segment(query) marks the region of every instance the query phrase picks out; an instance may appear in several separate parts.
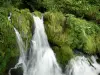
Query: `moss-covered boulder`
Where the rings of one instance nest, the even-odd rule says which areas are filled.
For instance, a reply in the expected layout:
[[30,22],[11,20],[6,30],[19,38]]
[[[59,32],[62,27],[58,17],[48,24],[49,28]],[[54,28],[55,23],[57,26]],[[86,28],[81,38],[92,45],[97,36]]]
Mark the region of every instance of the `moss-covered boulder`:
[[34,10],[33,15],[40,17],[41,19],[42,17],[43,16],[41,12],[37,11],[35,11]]
[[[65,42],[66,36],[64,35],[62,26],[64,25],[65,18],[63,14],[58,12],[53,13],[51,12],[46,12],[44,15],[44,20],[46,32],[48,36],[48,38],[50,42],[60,46],[61,45]],[[59,37],[58,38],[58,36],[59,36]]]
[[[4,8],[0,7],[0,75],[4,75],[4,73],[8,73],[9,68],[11,68],[16,62],[16,57],[18,57],[19,53],[19,52],[16,40],[16,36],[14,31],[14,27],[20,32],[22,37],[24,39],[25,45],[26,43],[29,44],[28,42],[30,39],[32,35],[31,32],[31,28],[33,20],[31,13],[30,14],[29,10],[25,9],[26,10],[19,10],[15,8],[11,7],[12,8]],[[9,13],[11,13],[11,18],[8,20]]]
[[[28,9],[22,9],[22,10],[15,9],[15,8],[13,9],[12,7],[11,12],[13,14],[11,15],[11,23],[14,27],[17,28],[21,35],[22,36],[23,40],[27,40],[26,42],[29,42],[32,36],[31,32],[32,33],[33,16]],[[25,41],[24,42],[25,42]]]
[[74,15],[70,14],[65,15],[60,12],[46,12],[44,15],[44,19],[45,27],[49,42],[50,42],[51,46],[54,50],[54,51],[56,54],[58,61],[62,64],[63,64],[68,61],[71,57],[73,57],[75,53],[74,54],[74,50],[76,50],[76,49],[81,52],[88,54],[94,54],[98,53],[100,49],[99,50],[100,38],[99,34],[100,32],[100,27],[96,24],[92,22],[90,22],[80,18],[76,18]]
[[66,42],[67,40],[67,33],[66,33],[64,25],[65,25],[66,17],[60,12],[53,12],[55,13],[51,12],[46,12],[44,15],[44,19],[46,34],[47,32],[48,39],[51,45],[51,46],[53,49],[57,57],[58,62],[62,65],[66,64],[68,60],[72,57],[73,57],[72,47],[71,49],[69,45],[68,46]]
[[73,57],[74,57],[73,51],[72,50],[69,46],[65,45],[61,46],[63,47],[54,46],[52,47],[54,51],[57,58],[58,63],[60,63],[60,66],[64,68],[65,67],[67,62]]
[[95,54],[97,51],[96,44],[97,46],[96,41],[97,40],[95,39],[100,38],[96,36],[99,35],[100,29],[98,25],[92,22],[88,22],[88,21],[77,18],[73,16],[67,16],[67,23],[68,27],[65,29],[68,30],[69,34],[68,32],[69,36],[68,34],[70,40],[71,39],[72,39],[70,43],[69,42],[70,46],[74,49],[77,48],[78,49],[82,49],[83,51],[84,52],[88,54]]

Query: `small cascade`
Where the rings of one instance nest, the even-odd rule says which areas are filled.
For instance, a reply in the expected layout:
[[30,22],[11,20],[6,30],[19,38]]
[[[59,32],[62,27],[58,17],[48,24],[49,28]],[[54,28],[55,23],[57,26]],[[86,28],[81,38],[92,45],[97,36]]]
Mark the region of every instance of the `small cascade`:
[[71,61],[67,64],[66,69],[66,75],[98,75],[100,72],[100,65],[96,62],[96,58],[93,56],[90,57],[92,58],[87,58],[83,56],[78,56],[74,58],[70,60]]
[[[19,44],[20,53],[20,57],[18,62],[16,66],[14,66],[16,67],[11,69],[15,69],[21,64],[22,64],[23,74],[24,75],[62,75],[61,69],[60,68],[56,60],[55,55],[52,49],[50,48],[47,38],[44,28],[43,19],[38,18],[40,17],[33,16],[34,20],[35,29],[34,34],[31,41],[30,48],[28,52],[25,52],[25,46],[20,35],[18,31],[14,28],[16,34],[17,40],[18,46]],[[10,72],[9,73],[10,75]]]

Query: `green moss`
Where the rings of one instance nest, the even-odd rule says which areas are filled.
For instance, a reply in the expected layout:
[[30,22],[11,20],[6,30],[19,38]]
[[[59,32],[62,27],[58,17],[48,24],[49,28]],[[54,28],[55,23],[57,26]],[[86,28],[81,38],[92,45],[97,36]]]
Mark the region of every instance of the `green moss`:
[[[32,28],[31,30],[33,22],[33,17],[29,10],[27,9],[21,10],[15,9],[10,10],[12,11],[11,22],[13,26],[14,24],[14,27],[18,29],[19,32],[20,30],[20,33],[25,42],[28,42],[29,42],[32,36],[31,32]],[[25,40],[26,40],[27,41],[25,41]]]
[[61,54],[62,56],[61,61],[62,59],[61,63],[64,65],[66,65],[66,64],[74,55],[72,50],[69,46],[65,45],[64,44],[61,48]]
[[[5,71],[9,68],[7,67],[9,65],[11,58],[16,59],[17,56],[18,58],[19,52],[16,40],[16,36],[14,31],[14,27],[18,29],[18,32],[19,30],[21,34],[23,39],[25,40],[23,41],[29,45],[29,40],[30,40],[32,35],[31,31],[31,27],[33,20],[30,12],[28,12],[30,11],[26,9],[24,10],[19,10],[15,8],[5,8],[1,7],[0,10],[0,75],[4,75],[5,72],[3,71]],[[8,15],[10,11],[12,13],[11,17],[11,21],[8,20]],[[8,67],[10,68],[12,67]]]
[[49,41],[59,45],[63,45],[61,44],[65,42],[65,38],[66,38],[63,34],[63,30],[62,32],[63,28],[62,27],[64,23],[65,19],[64,15],[62,13],[58,12],[53,13],[51,12],[46,12],[44,15],[44,20],[46,31],[46,32],[48,36]]
[[53,47],[53,49],[56,55],[58,63],[63,67],[67,64],[65,63],[69,63],[68,62],[74,55],[72,50],[69,46],[65,45],[62,45],[61,48],[60,48],[56,46]]
[[96,43],[94,42],[96,42],[95,38],[96,40],[96,35],[99,35],[97,34],[99,30],[99,29],[98,25],[94,23],[86,21],[87,20],[84,20],[77,18],[74,16],[70,16],[68,17],[67,18],[67,22],[66,22],[68,26],[66,29],[68,34],[68,43],[72,49],[76,49],[75,48],[83,50],[83,52],[90,54],[92,54],[96,53],[97,49],[96,51]]
[[41,18],[42,17],[42,13],[38,11],[34,11],[33,13],[36,17],[37,16]]
[[96,42],[95,40],[97,51],[100,55],[100,28],[99,31],[97,31],[95,38]]
[[59,47],[55,46],[52,47],[56,56],[58,62],[60,63],[61,61],[61,56],[60,58],[61,52],[61,51]]
[[[79,18],[76,18],[74,15],[70,14],[64,15],[67,17],[63,17],[65,16],[61,13],[59,12],[46,12],[44,15],[44,20],[46,32],[48,36],[49,42],[55,44],[53,45],[57,45],[59,47],[63,47],[63,44],[66,44],[66,46],[69,46],[72,50],[77,49],[83,51],[85,53],[90,54],[94,54],[98,52],[99,50],[99,42],[97,42],[97,40],[99,41],[99,37],[96,36],[99,34],[100,30],[99,26],[96,24],[92,22],[87,21]],[[96,42],[98,43],[95,43]]]
[[[78,18],[71,14],[64,15],[63,13],[59,12],[55,12],[49,11],[51,12],[45,12],[44,14],[44,18],[45,28],[48,38],[49,41],[52,46],[53,49],[56,55],[58,61],[63,67],[74,55],[73,49],[74,51],[74,49],[78,49],[78,50],[88,54],[93,54],[100,53],[100,27],[96,24],[92,22],[84,20],[85,19]],[[20,32],[22,39],[23,37],[24,42],[29,44],[29,42],[32,36],[31,31],[32,30],[31,27],[33,23],[33,19],[32,15],[28,9],[18,10],[20,9],[15,8],[11,7],[13,8],[0,8],[0,64],[1,62],[0,69],[0,75],[3,75],[3,73],[6,69],[6,66],[10,63],[12,63],[12,61],[10,62],[9,60],[18,56],[19,52],[17,49],[16,38],[15,39],[14,27]],[[33,13],[37,16],[41,17],[41,13],[37,11],[36,11]],[[12,13],[11,17],[11,21],[8,21],[8,15],[10,11]],[[99,20],[99,17],[98,18]]]
[[29,7],[30,5],[31,9],[36,10],[43,12],[48,11],[54,11],[52,12],[56,11],[60,11],[66,14],[66,13],[70,13],[82,18],[86,18],[85,19],[93,21],[93,20],[97,22],[98,22],[98,19],[100,22],[100,17],[97,16],[99,15],[100,16],[99,10],[100,6],[99,2],[100,4],[100,1],[98,0],[58,0],[60,1],[54,0],[34,0],[36,1],[32,0],[28,1],[29,0],[26,1],[28,5]]
[[89,36],[88,36],[86,40],[86,43],[84,45],[84,52],[89,53],[87,54],[92,54],[96,53],[96,48],[95,39],[93,37]]
[[56,54],[58,62],[63,66],[65,66],[65,65],[68,61],[69,60],[74,56],[72,55],[74,55],[71,47],[67,44],[68,38],[68,34],[66,28],[68,26],[65,26],[66,22],[65,23],[66,19],[65,16],[60,12],[46,12],[44,15],[44,17],[45,29],[50,43],[53,44],[53,47],[52,47],[54,51]]
[[[3,11],[1,12],[0,13],[0,64],[1,62],[0,69],[0,75],[4,75],[3,74],[6,69],[7,62],[11,59],[9,58],[17,55],[18,55],[18,51],[16,51],[16,47],[17,49],[16,45],[15,40],[16,42],[15,35],[14,33],[13,35],[14,29],[13,31],[13,27],[8,20],[7,10],[4,8],[5,9],[1,8],[0,9]],[[12,53],[16,53],[15,52],[17,53],[13,55]]]

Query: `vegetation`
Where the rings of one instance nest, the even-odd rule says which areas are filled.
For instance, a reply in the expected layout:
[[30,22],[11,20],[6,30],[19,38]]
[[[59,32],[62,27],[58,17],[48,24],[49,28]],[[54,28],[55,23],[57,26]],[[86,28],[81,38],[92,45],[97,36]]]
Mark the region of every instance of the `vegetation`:
[[68,32],[69,36],[69,39],[73,38],[72,39],[71,41],[73,41],[68,44],[72,45],[70,46],[74,48],[72,49],[78,48],[76,49],[81,49],[82,50],[83,48],[83,52],[90,54],[96,53],[96,45],[95,41],[97,41],[94,39],[99,38],[95,36],[98,34],[98,33],[100,29],[98,25],[92,22],[88,22],[88,21],[77,18],[73,16],[69,17],[67,19],[67,25],[69,25],[68,28],[69,32],[68,30],[69,34]]
[[31,10],[35,11],[34,10],[42,11],[40,12],[51,11],[60,11],[64,13],[65,15],[65,13],[70,14],[68,13],[76,15],[77,17],[86,18],[84,19],[95,21],[97,23],[99,23],[100,19],[100,11],[99,13],[100,9],[100,1],[98,0],[58,0],[60,1],[56,0],[25,0],[26,5],[28,5],[31,9]]
[[47,34],[50,45],[53,49],[56,55],[58,61],[63,68],[69,60],[74,56],[77,54],[74,51],[76,50],[85,54],[91,55],[94,54],[98,54],[100,57],[100,25],[99,27],[100,21],[100,0],[57,0],[0,0],[0,75],[7,75],[9,68],[10,68],[14,65],[11,64],[15,64],[19,55],[19,52],[18,47],[16,43],[16,39],[13,27],[17,28],[21,35],[24,41],[28,48],[30,40],[32,36],[32,29],[33,19],[32,14],[36,15],[40,17],[44,16],[45,29]]
[[[44,15],[44,21],[46,30],[48,37],[49,41],[53,43],[58,45],[62,45],[63,43],[64,42],[65,42],[62,30],[63,30],[62,25],[64,25],[65,18],[63,14],[59,12],[54,12],[56,13],[50,12],[46,12]],[[66,37],[65,36],[65,38],[66,38]]]
[[[15,58],[19,56],[19,52],[18,47],[16,41],[16,39],[14,31],[14,27],[16,27],[20,32],[25,42],[26,40],[27,44],[30,39],[32,35],[31,33],[31,29],[32,21],[33,21],[31,15],[27,9],[25,10],[19,10],[15,8],[9,8],[11,9],[6,8],[2,8],[4,7],[0,8],[0,75],[4,75],[4,74],[8,68],[9,68],[14,65],[10,65],[16,63],[16,59]],[[11,17],[11,21],[10,19],[8,20],[9,11],[12,13]]]
[[[95,54],[99,52],[99,48],[98,48],[99,47],[99,40],[100,40],[100,38],[99,39],[100,27],[96,23],[88,21],[85,20],[80,18],[76,18],[74,15],[70,14],[63,15],[61,12],[47,12],[44,14],[44,23],[45,23],[45,29],[46,29],[46,32],[48,36],[48,38],[51,45],[54,48],[54,50],[57,55],[57,57],[59,62],[60,61],[61,65],[63,61],[63,64],[64,64],[64,61],[66,61],[67,62],[70,59],[70,57],[72,57],[74,55],[72,51],[74,51],[76,48],[79,52],[82,52],[86,54],[89,54],[90,55],[90,54]],[[66,54],[65,56],[64,54]],[[98,40],[98,43],[97,40]],[[63,53],[63,54],[60,54]],[[63,55],[63,56],[60,55]],[[60,15],[58,16],[58,15]],[[56,49],[58,49],[56,50]],[[64,58],[63,57],[64,56]],[[97,36],[98,35],[98,36]],[[96,42],[97,42],[97,43]],[[58,51],[59,50],[59,51]],[[67,55],[67,56],[66,56]],[[68,60],[67,59],[68,59]]]

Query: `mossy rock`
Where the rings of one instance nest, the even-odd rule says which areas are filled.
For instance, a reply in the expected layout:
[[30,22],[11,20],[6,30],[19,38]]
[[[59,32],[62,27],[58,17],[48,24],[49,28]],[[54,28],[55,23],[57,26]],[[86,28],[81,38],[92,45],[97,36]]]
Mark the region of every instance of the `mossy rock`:
[[25,39],[25,38],[29,41],[32,35],[30,35],[31,33],[33,21],[33,17],[29,10],[27,9],[20,10],[16,9],[12,9],[11,12],[12,13],[11,20],[12,25],[14,25],[14,27],[18,29],[19,32],[20,30],[20,33],[24,39]]
[[58,63],[62,66],[60,67],[64,67],[68,62],[74,55],[72,50],[69,46],[65,45],[63,45],[63,46],[59,48],[59,47],[56,46],[52,47],[54,51],[57,58]]
[[88,36],[84,45],[84,52],[85,52],[89,54],[95,54],[96,52],[96,43],[94,37]]
[[[14,27],[20,32],[22,39],[23,37],[24,42],[28,44],[29,46],[29,42],[30,40],[32,35],[31,28],[33,21],[33,19],[31,13],[30,14],[29,10],[25,9],[26,10],[19,10],[15,8],[11,7],[12,8],[5,8],[1,7],[0,10],[0,75],[4,75],[4,73],[8,73],[7,69],[8,71],[8,68],[11,68],[11,65],[17,63],[16,62],[16,57],[20,56],[19,55],[19,52],[16,40],[16,36],[15,34]],[[11,17],[11,21],[10,18],[8,21],[8,17],[9,13],[12,13]],[[12,62],[11,59],[13,58],[14,61]],[[8,65],[9,67],[7,67]],[[13,62],[14,62],[16,63],[14,63]]]
[[67,18],[67,22],[66,22],[68,26],[66,29],[69,35],[67,36],[70,38],[68,38],[70,41],[68,43],[72,49],[78,48],[76,49],[82,49],[83,51],[84,52],[88,54],[93,54],[97,53],[97,51],[96,44],[97,46],[96,41],[95,39],[100,37],[96,37],[98,34],[100,30],[99,26],[96,24],[92,22],[87,21],[79,18],[77,18],[74,16],[70,16],[68,17]]
[[[80,18],[75,17],[74,15],[70,14],[65,15],[60,12],[47,12],[44,14],[44,18],[45,28],[48,38],[49,41],[52,45],[63,48],[64,44],[66,44],[66,46],[71,48],[72,50],[77,49],[80,51],[81,51],[87,54],[95,54],[99,52],[99,44],[100,36],[99,38],[100,29],[99,25],[95,24],[94,22],[90,22]],[[63,50],[60,51],[63,52]],[[97,41],[98,39],[98,43]]]
[[58,45],[62,45],[65,41],[66,37],[62,34],[65,34],[63,32],[63,28],[62,27],[64,24],[65,19],[64,15],[60,12],[53,12],[55,13],[50,12],[46,12],[44,15],[44,19],[45,29],[48,36],[49,41]]
[[33,13],[34,15],[39,17],[42,18],[42,13],[38,11],[34,11]]
[[68,61],[69,60],[71,59],[74,54],[73,55],[72,48],[70,48],[70,46],[66,44],[67,40],[68,37],[66,36],[68,36],[65,29],[67,29],[65,27],[67,26],[64,27],[66,19],[64,15],[60,12],[53,12],[55,13],[51,12],[46,12],[44,15],[44,19],[45,29],[48,37],[49,43],[50,41],[51,46],[53,49],[57,57],[57,59],[60,64],[60,65],[65,66],[65,65]]

